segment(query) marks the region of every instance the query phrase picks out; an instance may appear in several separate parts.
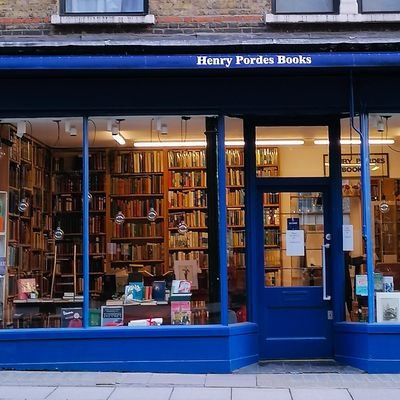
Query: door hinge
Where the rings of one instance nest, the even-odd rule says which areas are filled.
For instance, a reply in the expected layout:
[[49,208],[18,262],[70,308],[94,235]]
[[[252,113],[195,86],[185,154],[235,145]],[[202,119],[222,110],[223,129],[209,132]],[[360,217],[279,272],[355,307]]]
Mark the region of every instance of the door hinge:
[[327,312],[327,316],[328,320],[333,320],[333,310],[328,310]]

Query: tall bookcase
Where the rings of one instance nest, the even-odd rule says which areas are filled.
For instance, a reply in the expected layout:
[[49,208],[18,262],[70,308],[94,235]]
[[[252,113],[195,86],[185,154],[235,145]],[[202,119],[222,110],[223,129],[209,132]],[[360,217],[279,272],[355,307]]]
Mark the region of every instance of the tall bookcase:
[[5,325],[4,305],[6,304],[6,293],[5,280],[7,268],[6,260],[7,252],[7,198],[8,196],[6,191],[0,191],[0,327],[4,327]]
[[[83,206],[82,195],[83,185],[81,152],[73,151],[53,151],[52,199],[53,207],[53,231],[59,228],[64,232],[64,236],[60,239],[53,240],[53,251],[48,258],[47,270],[55,277],[52,296],[60,297],[67,292],[79,295],[83,292],[82,234]],[[101,296],[106,256],[106,154],[104,150],[90,152],[89,165],[89,287],[91,297],[96,298]]]
[[[169,265],[172,269],[175,260],[198,259],[200,269],[208,269],[208,232],[206,216],[207,214],[207,190],[206,161],[205,150],[201,149],[181,149],[168,151],[168,218],[169,222],[168,226],[169,238]],[[180,229],[181,222],[185,224],[187,229]]]
[[[165,243],[165,222],[164,179],[165,154],[163,150],[140,151],[133,151],[112,152],[110,159],[110,190],[109,243],[110,263],[112,268],[130,268],[134,265],[144,267],[153,275],[163,275],[166,263],[164,247]],[[121,212],[125,219],[123,223],[119,224],[116,215]],[[152,211],[156,213],[155,218],[148,214]]]

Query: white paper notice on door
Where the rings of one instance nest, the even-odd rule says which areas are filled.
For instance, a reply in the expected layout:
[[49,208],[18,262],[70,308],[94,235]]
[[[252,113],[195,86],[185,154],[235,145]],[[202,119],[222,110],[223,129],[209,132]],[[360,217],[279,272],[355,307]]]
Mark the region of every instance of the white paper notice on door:
[[354,249],[353,227],[353,225],[343,225],[343,251],[353,251]]
[[286,255],[289,256],[304,256],[304,244],[305,246],[304,237],[304,230],[289,230],[287,231],[286,232]]

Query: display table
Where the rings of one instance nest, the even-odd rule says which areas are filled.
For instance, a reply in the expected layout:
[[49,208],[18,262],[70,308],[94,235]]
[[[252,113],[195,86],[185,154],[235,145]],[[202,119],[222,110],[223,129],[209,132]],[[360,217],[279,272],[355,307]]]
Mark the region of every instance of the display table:
[[83,301],[68,300],[60,299],[45,299],[40,298],[36,299],[21,300],[17,299],[13,300],[14,309],[13,322],[14,328],[51,327],[60,327],[60,316],[61,308],[69,308],[82,307]]
[[128,325],[128,323],[132,320],[163,318],[163,325],[169,325],[171,322],[171,313],[169,304],[155,305],[147,305],[125,304],[124,307],[124,325]]

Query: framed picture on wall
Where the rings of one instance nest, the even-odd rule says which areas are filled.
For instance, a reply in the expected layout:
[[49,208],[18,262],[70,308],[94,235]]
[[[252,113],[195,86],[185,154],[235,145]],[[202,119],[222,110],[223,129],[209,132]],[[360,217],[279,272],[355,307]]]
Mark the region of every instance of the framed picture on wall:
[[198,275],[201,271],[198,265],[198,260],[174,260],[174,272],[176,280],[180,280],[191,281],[191,289],[198,289]]
[[400,292],[376,292],[376,302],[377,322],[386,323],[400,323]]

